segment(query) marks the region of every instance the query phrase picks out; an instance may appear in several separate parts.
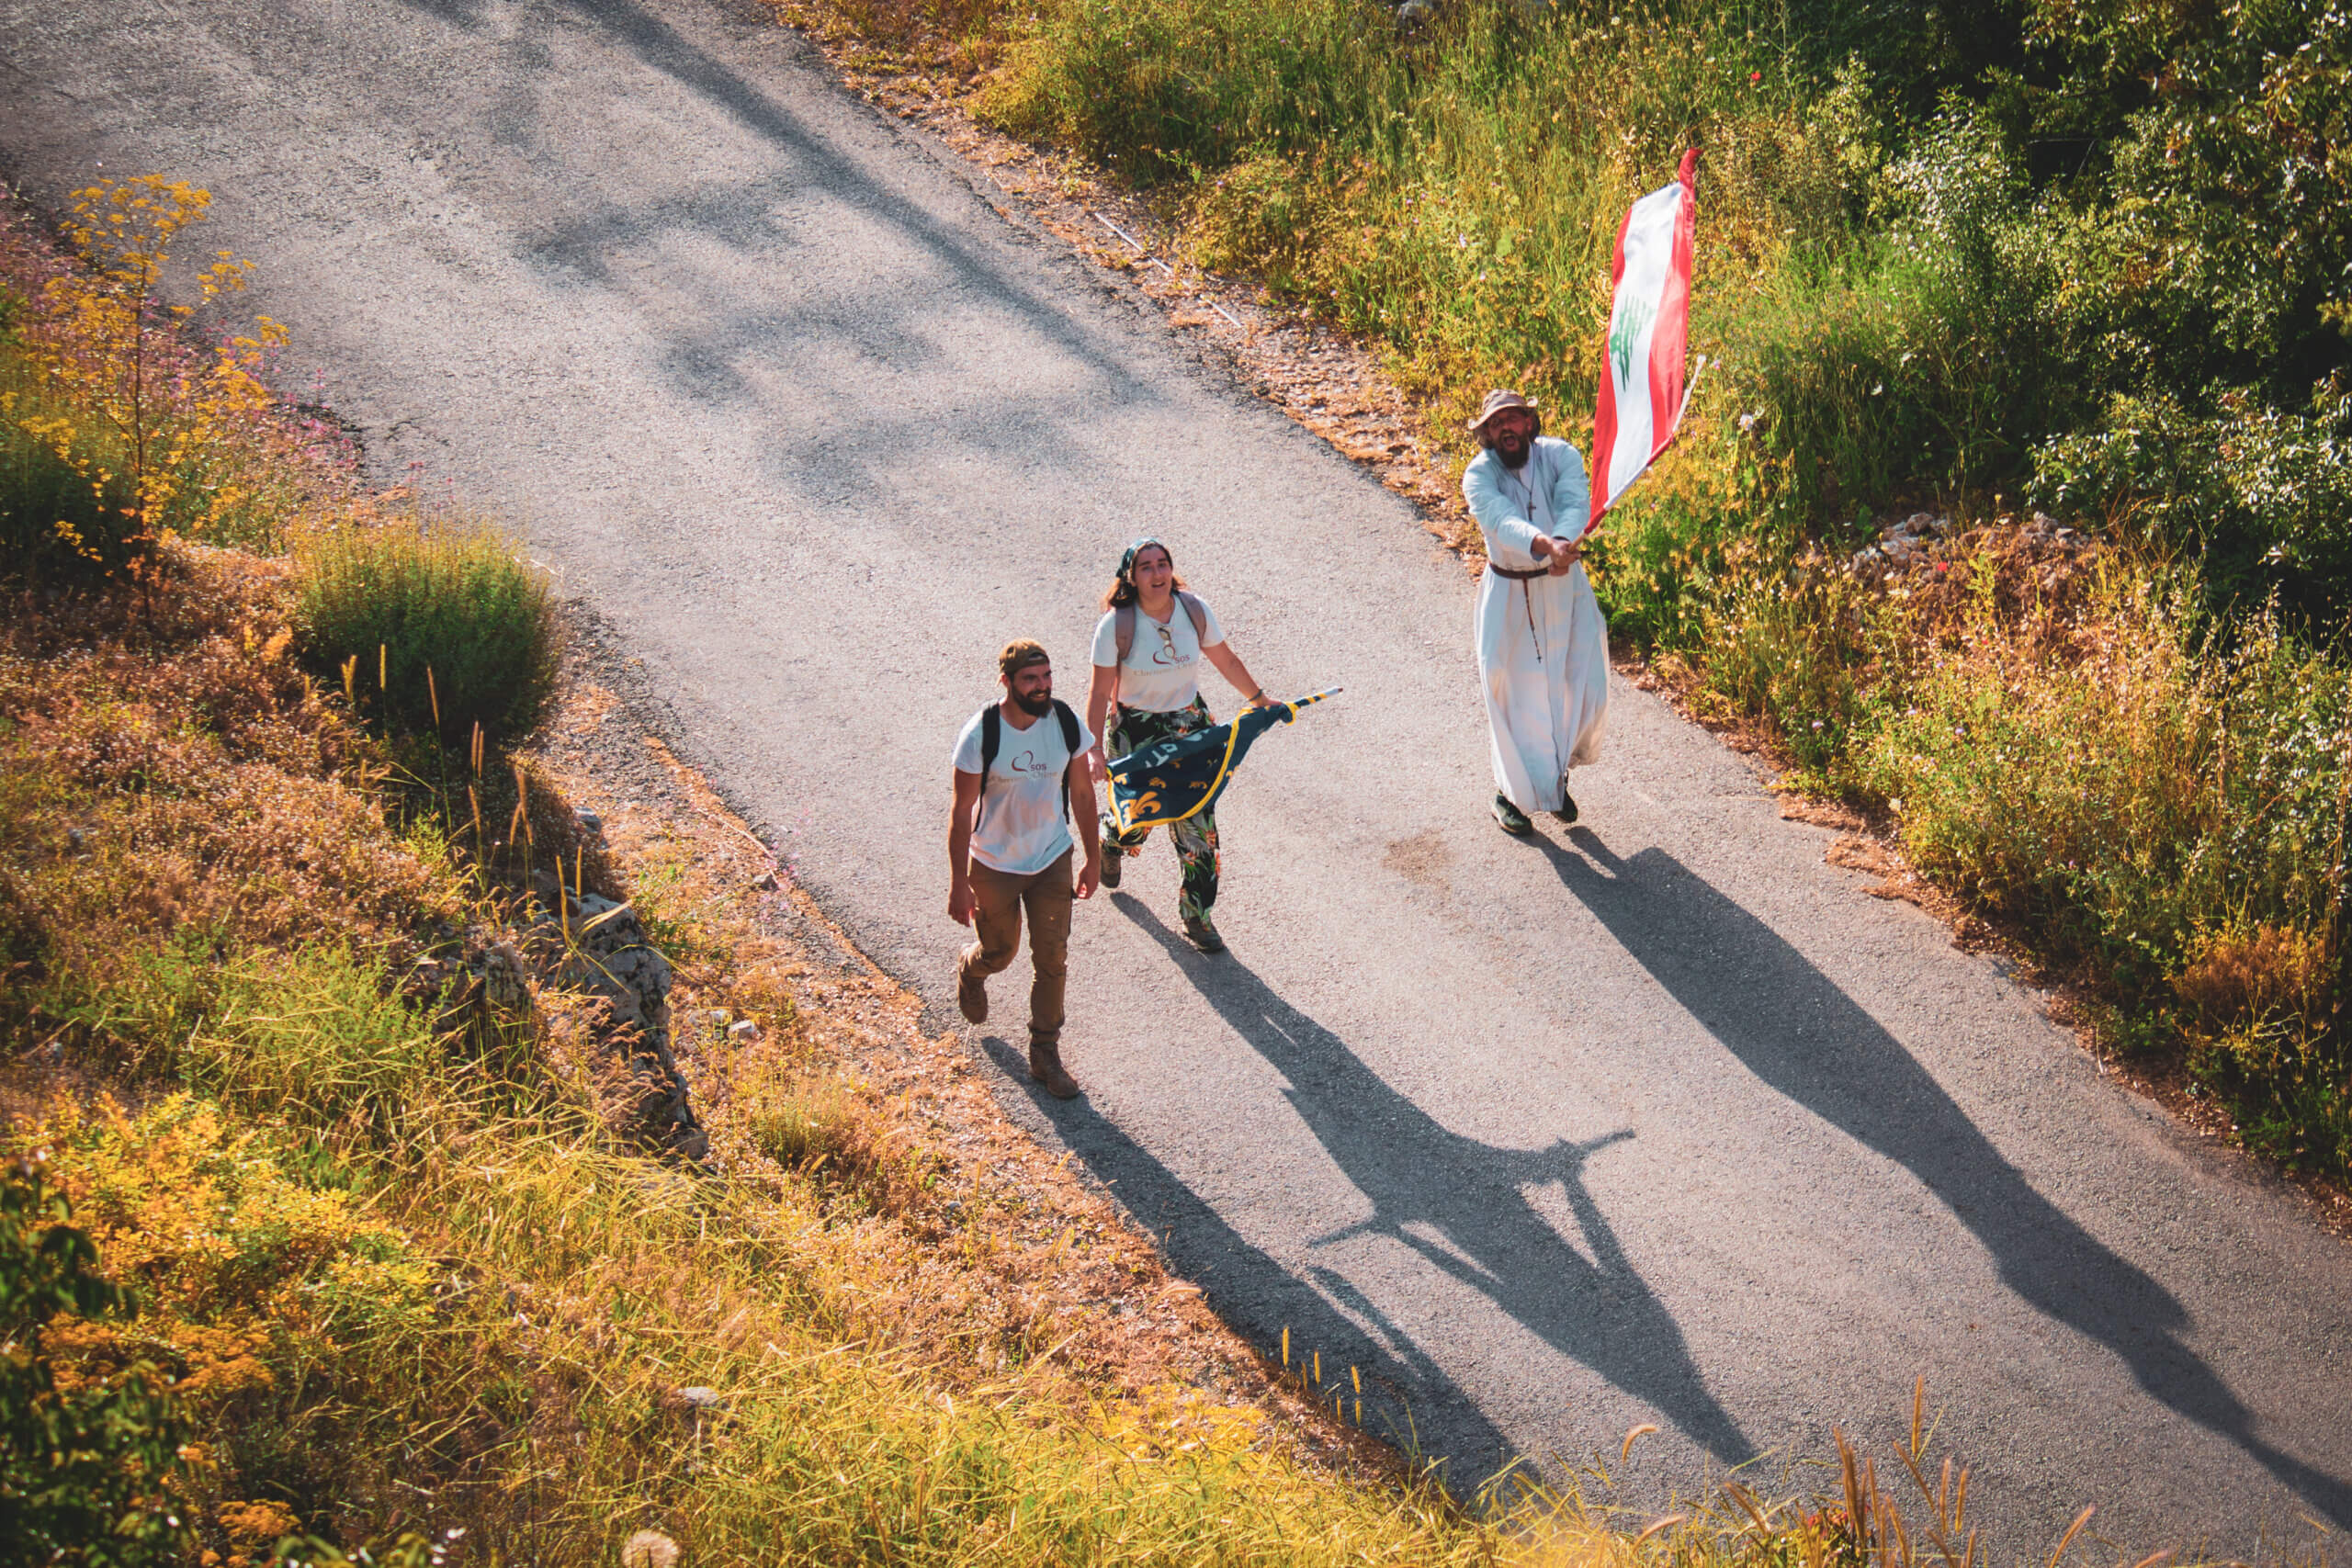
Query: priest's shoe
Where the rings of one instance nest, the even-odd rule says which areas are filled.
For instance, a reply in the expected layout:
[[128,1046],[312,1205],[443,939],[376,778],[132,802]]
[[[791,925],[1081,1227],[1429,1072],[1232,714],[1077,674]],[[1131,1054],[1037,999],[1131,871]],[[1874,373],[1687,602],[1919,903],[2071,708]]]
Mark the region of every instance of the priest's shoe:
[[1498,793],[1493,799],[1492,813],[1502,830],[1512,835],[1525,835],[1532,831],[1532,824],[1529,818],[1506,796]]

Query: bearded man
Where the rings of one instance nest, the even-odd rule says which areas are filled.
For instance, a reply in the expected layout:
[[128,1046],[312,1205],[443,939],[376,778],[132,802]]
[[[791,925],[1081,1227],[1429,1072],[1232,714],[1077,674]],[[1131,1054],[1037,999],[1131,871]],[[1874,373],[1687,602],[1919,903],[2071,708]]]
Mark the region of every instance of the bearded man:
[[[1053,696],[1050,658],[1040,643],[1020,638],[1003,647],[998,660],[1003,698],[979,710],[961,729],[953,754],[953,800],[948,844],[951,869],[950,918],[974,929],[977,939],[957,958],[957,1000],[964,1018],[978,1025],[988,1019],[987,979],[1013,964],[1027,914],[1033,971],[1029,1019],[1031,1075],[1055,1098],[1070,1099],[1080,1091],[1059,1057],[1073,900],[1089,898],[1101,883],[1101,848],[1094,830],[1094,796],[1087,755],[1092,740],[1071,707]],[[1069,828],[1073,798],[1080,802],[1083,863],[1073,875],[1074,841]]]
[[1590,503],[1583,460],[1569,442],[1542,435],[1535,405],[1514,390],[1490,391],[1471,431],[1483,449],[1463,477],[1464,496],[1481,530],[1487,558],[1476,611],[1476,649],[1486,694],[1496,790],[1492,812],[1504,832],[1521,835],[1532,832],[1531,811],[1546,810],[1572,825],[1578,810],[1567,789],[1568,771],[1597,760],[1609,700],[1606,625],[1580,558]]

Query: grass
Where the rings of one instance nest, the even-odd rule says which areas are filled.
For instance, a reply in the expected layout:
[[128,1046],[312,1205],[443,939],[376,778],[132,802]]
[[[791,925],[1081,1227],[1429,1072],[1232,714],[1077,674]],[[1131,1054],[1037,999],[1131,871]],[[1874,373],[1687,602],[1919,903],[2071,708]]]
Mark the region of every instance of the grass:
[[483,525],[453,520],[433,523],[413,517],[392,523],[319,531],[302,540],[297,626],[308,661],[397,730],[464,742],[478,725],[495,745],[526,735],[541,717],[553,693],[559,660],[557,619],[545,581],[503,539]]
[[69,575],[122,570],[131,559],[138,530],[137,502],[119,440],[108,440],[109,432],[83,432],[72,418],[49,405],[18,366],[15,389],[1,394],[6,420],[0,423],[0,551],[20,575],[40,579],[62,570]]

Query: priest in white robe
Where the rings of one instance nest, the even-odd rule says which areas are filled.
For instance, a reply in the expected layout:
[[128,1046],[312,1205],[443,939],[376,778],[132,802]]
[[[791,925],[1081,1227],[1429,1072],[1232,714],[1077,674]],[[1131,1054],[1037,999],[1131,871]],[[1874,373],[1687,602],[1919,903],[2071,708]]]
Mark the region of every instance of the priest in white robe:
[[1578,811],[1566,787],[1569,770],[1596,761],[1605,727],[1609,666],[1605,622],[1579,557],[1590,504],[1584,462],[1566,440],[1542,435],[1534,405],[1515,391],[1491,391],[1472,431],[1484,449],[1464,474],[1464,495],[1482,532],[1489,566],[1481,578],[1476,615],[1476,649],[1486,693],[1496,789],[1493,813],[1505,832],[1532,832],[1529,813],[1544,809],[1572,824]]

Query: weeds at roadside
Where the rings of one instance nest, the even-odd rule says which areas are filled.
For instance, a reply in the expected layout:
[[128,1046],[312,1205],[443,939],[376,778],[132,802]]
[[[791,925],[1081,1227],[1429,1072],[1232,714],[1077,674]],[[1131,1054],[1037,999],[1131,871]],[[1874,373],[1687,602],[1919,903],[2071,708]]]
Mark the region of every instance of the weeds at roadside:
[[0,217],[0,579],[69,585],[97,576],[139,576],[159,547],[178,537],[212,545],[277,547],[304,508],[348,492],[348,446],[339,432],[319,421],[289,419],[265,380],[283,333],[266,319],[203,344],[190,332],[198,312],[218,309],[244,284],[246,266],[223,254],[197,278],[201,306],[164,306],[155,288],[176,243],[205,215],[208,193],[157,176],[101,180],[76,193],[63,229],[76,254],[69,263],[42,243],[21,212]]
[[481,523],[411,518],[311,532],[297,548],[300,591],[294,623],[307,660],[322,678],[340,679],[347,700],[400,732],[434,736],[440,749],[483,731],[493,749],[503,750],[530,732],[552,695],[560,653],[554,611],[546,585],[506,543]]

